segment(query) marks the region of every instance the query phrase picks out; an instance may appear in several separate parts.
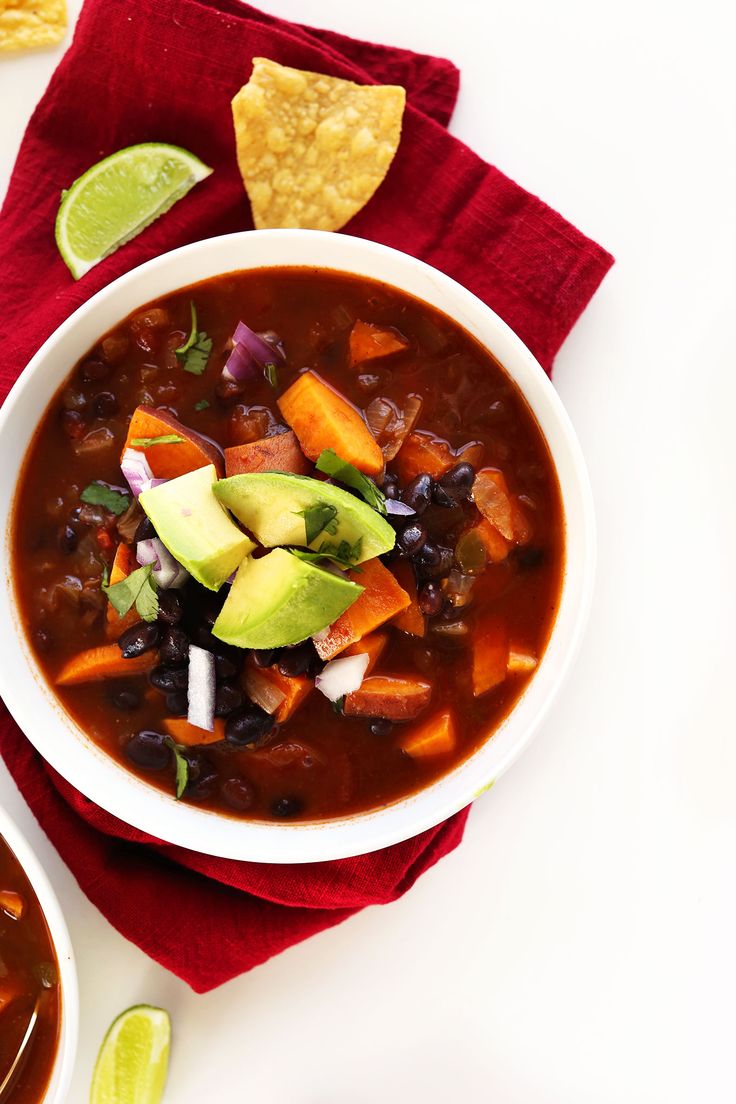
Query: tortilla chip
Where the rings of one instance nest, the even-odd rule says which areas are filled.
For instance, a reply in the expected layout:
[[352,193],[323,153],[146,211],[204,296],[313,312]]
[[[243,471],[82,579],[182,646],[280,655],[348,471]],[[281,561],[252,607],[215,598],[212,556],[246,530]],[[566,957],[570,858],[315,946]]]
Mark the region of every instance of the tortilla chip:
[[66,0],[0,0],[0,50],[21,50],[56,44],[64,37],[67,25]]
[[363,208],[385,178],[399,144],[406,91],[400,86],[365,86],[321,74],[285,67],[265,58],[254,58],[251,78],[232,100],[238,162],[257,228],[300,228],[338,230]]

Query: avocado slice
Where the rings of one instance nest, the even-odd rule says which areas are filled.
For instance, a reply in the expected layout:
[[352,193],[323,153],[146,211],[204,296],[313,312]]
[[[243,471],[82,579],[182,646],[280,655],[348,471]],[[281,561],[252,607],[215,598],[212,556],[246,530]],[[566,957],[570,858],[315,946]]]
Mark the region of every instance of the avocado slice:
[[246,559],[239,568],[227,599],[212,629],[213,635],[225,642],[243,648],[273,648],[300,642],[330,625],[360,596],[364,588],[344,578],[298,558],[285,549],[278,548],[260,557]]
[[214,465],[207,465],[145,491],[140,495],[139,502],[153,524],[159,537],[168,550],[190,573],[201,585],[216,591],[254,548],[254,544],[234,523],[212,492],[217,476]]
[[[395,532],[388,522],[369,506],[343,489],[310,477],[277,472],[239,474],[215,483],[215,495],[265,547],[286,545],[307,546],[316,550],[326,543],[339,545],[344,540],[358,552],[354,559],[356,564],[389,551],[395,544]],[[304,512],[309,511],[311,522],[323,515],[329,524],[309,540]]]

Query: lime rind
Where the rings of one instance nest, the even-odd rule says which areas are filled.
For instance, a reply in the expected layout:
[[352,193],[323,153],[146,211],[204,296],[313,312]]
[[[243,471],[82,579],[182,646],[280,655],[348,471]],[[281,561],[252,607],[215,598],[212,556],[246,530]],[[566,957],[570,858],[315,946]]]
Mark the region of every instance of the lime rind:
[[61,256],[77,280],[100,261],[130,240],[168,210],[194,186],[210,175],[213,170],[190,152],[178,146],[162,143],[144,143],[119,150],[92,166],[63,193],[54,231]]
[[171,1034],[170,1018],[165,1010],[147,1005],[137,1005],[126,1010],[115,1019],[105,1035],[94,1070],[90,1095],[90,1104],[159,1104],[163,1095],[168,1071]]

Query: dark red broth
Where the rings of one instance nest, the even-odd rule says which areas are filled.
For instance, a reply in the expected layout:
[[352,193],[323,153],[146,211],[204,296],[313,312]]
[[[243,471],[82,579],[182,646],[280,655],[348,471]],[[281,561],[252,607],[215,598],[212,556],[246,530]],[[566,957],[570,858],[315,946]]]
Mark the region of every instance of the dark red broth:
[[[412,724],[341,715],[314,690],[289,720],[249,747],[227,741],[187,749],[191,778],[183,799],[246,818],[325,819],[380,806],[416,791],[451,769],[485,741],[517,701],[546,645],[559,600],[564,554],[564,526],[559,486],[547,445],[523,397],[491,355],[448,317],[404,293],[372,281],[316,269],[273,269],[224,275],[158,300],[121,322],[77,364],[43,416],[23,469],[16,501],[13,559],[15,584],[32,646],[50,685],[73,654],[106,643],[106,599],[99,589],[102,564],[111,565],[119,541],[132,542],[139,515],[117,519],[102,508],[80,505],[80,492],[95,479],[126,489],[119,459],[132,413],[139,404],[166,408],[184,425],[228,448],[287,428],[276,401],[306,367],[314,371],[362,412],[377,398],[386,398],[402,411],[411,395],[421,397],[422,409],[414,430],[434,435],[478,470],[497,472],[523,525],[468,583],[466,570],[458,570],[457,549],[461,536],[483,519],[471,499],[433,501],[421,518],[427,540],[450,550],[434,579],[417,569],[417,559],[384,556],[385,567],[416,579],[425,613],[418,618],[425,636],[412,635],[387,622],[388,644],[373,673],[429,681],[432,700]],[[165,733],[164,718],[184,710],[181,695],[168,698],[143,674],[56,688],[63,706],[97,744],[130,770],[170,792],[174,786],[174,758],[140,747],[139,732]],[[231,335],[241,318],[255,331],[276,331],[287,353],[275,389],[265,378],[246,385],[226,384],[221,377]],[[220,653],[220,679],[237,708],[242,708],[242,666],[252,660],[214,642],[207,629],[223,600],[190,582],[183,594],[188,611],[183,623],[190,640]],[[490,626],[522,661],[487,692],[473,695],[473,647]],[[349,367],[349,335],[356,320],[398,332],[407,343],[405,350]],[[449,710],[454,718],[455,746],[441,754],[408,754],[402,747],[409,729]],[[186,373],[173,351],[187,337],[192,299],[196,302],[200,326],[214,341],[204,375]],[[388,465],[384,489],[393,496],[407,491],[404,451]],[[289,656],[274,657],[289,669]],[[320,668],[312,654],[310,674]]]
[[46,1089],[56,1055],[60,1024],[60,994],[57,963],[50,935],[38,901],[26,876],[10,848],[0,836],[0,1084],[2,1084],[17,1054],[32,1012],[38,1000],[38,1021],[22,1063],[11,1084],[8,1095],[3,1097],[3,1104],[38,1104]]

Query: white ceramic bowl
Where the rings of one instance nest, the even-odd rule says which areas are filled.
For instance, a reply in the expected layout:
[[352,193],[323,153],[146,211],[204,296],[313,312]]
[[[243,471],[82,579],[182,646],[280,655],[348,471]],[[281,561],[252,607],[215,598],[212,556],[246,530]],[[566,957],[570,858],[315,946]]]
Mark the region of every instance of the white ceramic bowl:
[[[398,287],[448,314],[492,352],[523,393],[546,438],[555,463],[562,493],[566,528],[566,560],[561,601],[551,638],[539,668],[510,715],[471,757],[421,792],[375,811],[314,824],[250,823],[222,816],[173,799],[119,766],[93,743],[62,710],[37,668],[18,616],[9,570],[0,589],[0,622],[11,637],[0,672],[0,692],[24,732],[56,770],[92,800],[126,822],[163,840],[217,856],[267,862],[302,862],[328,860],[365,853],[407,839],[449,817],[490,785],[526,747],[548,710],[577,650],[588,611],[594,574],[595,538],[592,499],[584,461],[571,424],[556,392],[535,358],[506,324],[473,294],[439,271],[396,250],[346,235],[301,230],[249,231],[198,242],[152,260],[105,287],[65,321],[31,360],[0,411],[0,455],[23,457],[45,407],[77,361],[101,335],[141,305],[194,282],[232,271],[273,266],[314,266],[367,276]],[[0,520],[7,535],[18,467],[14,462],[0,466]]]
[[47,923],[59,966],[61,997],[61,1027],[55,1061],[46,1092],[39,1104],[62,1104],[66,1096],[71,1078],[76,1054],[78,1030],[79,1003],[76,968],[73,951],[67,927],[56,896],[39,861],[17,826],[0,805],[0,833],[20,864],[36,895]]

